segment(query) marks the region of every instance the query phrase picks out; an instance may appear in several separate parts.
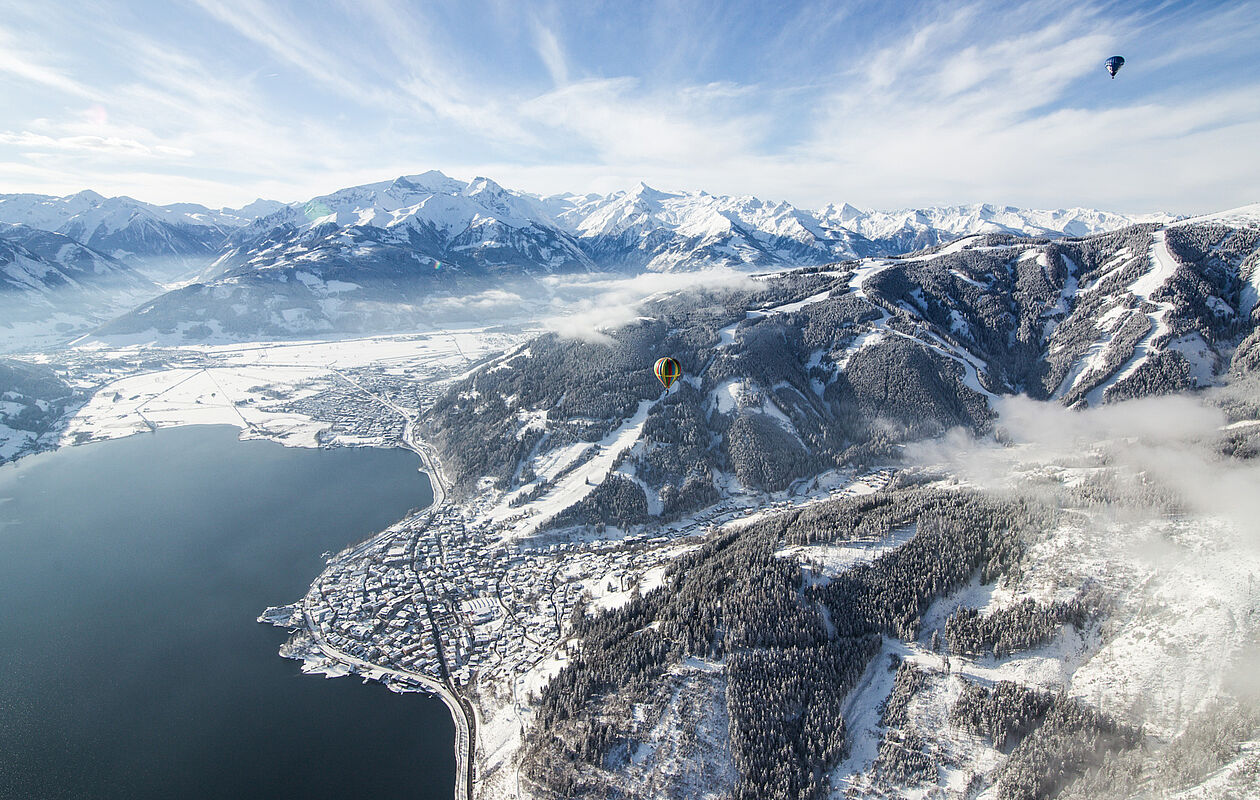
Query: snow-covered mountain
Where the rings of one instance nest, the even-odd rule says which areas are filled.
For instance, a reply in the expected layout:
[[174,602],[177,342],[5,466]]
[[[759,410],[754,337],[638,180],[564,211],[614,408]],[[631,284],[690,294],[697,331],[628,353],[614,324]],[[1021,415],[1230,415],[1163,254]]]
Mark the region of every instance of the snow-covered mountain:
[[604,268],[667,271],[717,265],[737,267],[799,266],[866,256],[910,252],[964,236],[985,233],[1011,233],[1023,236],[1083,236],[1116,229],[1137,222],[1169,222],[1176,218],[1168,213],[1135,217],[1088,209],[1032,210],[982,205],[866,212],[847,204],[812,211],[754,197],[728,197],[699,192],[663,192],[641,184],[633,190],[604,196],[557,195],[544,200],[558,222],[577,236],[584,249]]
[[602,196],[551,196],[545,202],[559,224],[577,236],[582,246],[602,268],[632,271],[668,271],[709,266],[754,267],[790,266],[820,263],[880,253],[880,247],[854,231],[784,202],[766,202],[753,197],[723,197],[704,193],[661,192],[642,183],[631,191]]
[[[464,533],[496,548],[557,551],[557,573],[591,563],[572,629],[557,629],[555,642],[580,640],[573,657],[540,680],[526,716],[510,689],[521,672],[484,670],[476,676],[483,795],[510,797],[517,764],[538,797],[676,796],[803,797],[1256,797],[1254,651],[1256,644],[1254,514],[1227,510],[1254,498],[1260,445],[1260,205],[1167,225],[1149,224],[1059,241],[990,232],[918,252],[773,273],[733,288],[661,292],[600,342],[545,334],[473,370],[423,410],[415,431],[435,449]],[[1182,790],[1208,778],[1231,791],[1162,793],[1168,763],[1190,764],[1176,780]],[[679,360],[685,378],[663,393],[649,366],[664,354]],[[510,638],[511,612],[481,629],[484,654]],[[892,477],[880,470],[911,455],[932,469]],[[428,586],[459,586],[464,574],[435,568],[422,575]],[[612,543],[634,547],[622,565],[592,555]],[[620,576],[637,568],[654,579],[645,590]],[[661,566],[647,568],[646,543],[661,545]],[[968,493],[981,486],[999,489],[977,505]],[[1148,398],[1126,408],[1094,408],[1130,398]],[[1151,400],[1210,385],[1210,392]]]
[[884,212],[862,211],[847,204],[811,211],[787,203],[695,192],[665,192],[641,184],[631,191],[600,195],[555,195],[543,198],[505,188],[483,176],[465,182],[431,171],[343,189],[294,205],[260,200],[239,209],[211,210],[196,204],[151,205],[123,197],[105,198],[91,191],[60,198],[37,195],[0,195],[0,220],[63,234],[128,263],[161,282],[197,274],[197,282],[159,298],[108,328],[113,333],[218,331],[239,337],[407,327],[418,318],[407,310],[438,297],[484,291],[506,282],[527,283],[542,275],[609,271],[627,273],[685,271],[719,267],[765,271],[905,253],[965,236],[995,232],[1036,237],[1087,236],[1139,222],[1169,222],[1172,216],[1136,217],[1085,209],[1041,211],[983,205]]
[[1031,210],[982,204],[887,211],[862,211],[847,204],[829,205],[817,213],[821,221],[852,231],[876,243],[883,253],[908,252],[936,245],[962,236],[989,233],[1006,233],[1034,237],[1079,237],[1114,230],[1137,222],[1167,223],[1177,219],[1172,214],[1125,215],[1090,209]]
[[862,211],[846,204],[813,211],[750,196],[734,197],[697,192],[664,192],[642,184],[630,191],[603,195],[554,195],[543,198],[504,188],[483,176],[466,183],[434,171],[346,189],[279,209],[229,233],[226,248],[207,276],[302,262],[307,263],[363,257],[367,249],[383,248],[422,263],[440,262],[469,273],[530,273],[591,269],[634,272],[688,270],[719,266],[760,269],[812,265],[859,257],[900,253],[979,233],[1013,233],[1025,236],[1081,236],[1112,230],[1137,222],[1169,222],[1172,215],[1134,217],[1086,209],[1040,211],[983,205],[884,212]]
[[353,263],[375,272],[394,272],[402,278],[453,267],[457,275],[481,277],[502,273],[559,272],[584,271],[595,267],[571,235],[557,226],[539,199],[506,189],[482,176],[464,184],[432,170],[425,173],[345,189],[277,210],[231,233],[221,256],[211,268],[220,275],[243,275],[252,271],[301,266],[308,269],[325,270]]
[[65,235],[23,225],[0,224],[0,352],[35,343],[52,342],[96,326],[159,291],[157,286],[126,264],[84,245]]
[[967,235],[995,233],[1053,237],[1091,235],[1138,222],[1170,222],[1172,214],[1132,216],[1089,209],[1036,210],[980,205],[865,212],[845,203],[812,210],[749,196],[720,196],[701,191],[664,192],[641,183],[632,190],[607,194],[537,196],[504,188],[485,176],[464,182],[434,171],[343,189],[297,204],[258,200],[242,208],[212,210],[192,202],[159,206],[124,197],[106,198],[90,190],[64,197],[27,194],[0,195],[0,220],[58,232],[143,269],[185,270],[214,262],[202,277],[289,263],[357,259],[383,249],[417,264],[441,264],[472,273],[530,273],[581,270],[670,271],[722,266],[757,269],[811,265],[852,258],[914,251]]
[[0,465],[43,448],[56,446],[58,429],[67,409],[73,407],[83,400],[83,396],[46,366],[0,358]]
[[63,234],[107,255],[124,260],[160,279],[201,266],[215,256],[229,231],[249,223],[259,215],[273,212],[284,204],[260,200],[241,209],[212,210],[198,204],[184,203],[159,206],[124,197],[108,198],[89,190],[64,197],[29,194],[0,194],[0,221]]
[[[610,430],[624,423],[640,400],[651,402],[660,392],[646,366],[665,353],[678,359],[691,382],[672,401],[653,408],[627,471],[649,494],[649,508],[669,507],[666,497],[712,498],[721,487],[710,478],[730,468],[743,486],[778,491],[822,464],[838,465],[872,447],[935,435],[957,426],[983,428],[992,418],[992,401],[1018,394],[1075,408],[1218,385],[1233,376],[1260,375],[1260,205],[1165,226],[1147,224],[1065,241],[1032,240],[1007,234],[975,235],[908,256],[858,259],[817,269],[783,270],[721,299],[667,293],[642,306],[635,322],[609,334],[608,344],[548,337],[529,344],[529,358],[508,358],[455,387],[429,420],[428,437],[442,448],[443,462],[458,491],[488,476],[541,475],[550,445],[568,447],[567,426],[577,421]],[[748,421],[754,445],[741,446],[737,421]],[[544,444],[522,448],[517,444],[542,430]],[[704,486],[686,488],[703,471]]]

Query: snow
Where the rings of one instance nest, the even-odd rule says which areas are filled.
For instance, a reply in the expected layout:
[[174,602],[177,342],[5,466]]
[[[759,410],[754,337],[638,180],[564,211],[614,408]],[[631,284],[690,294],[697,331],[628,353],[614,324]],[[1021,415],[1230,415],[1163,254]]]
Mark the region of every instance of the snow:
[[1260,203],[1254,203],[1232,209],[1184,219],[1170,224],[1173,226],[1197,224],[1202,223],[1218,223],[1238,227],[1260,227]]
[[864,291],[863,286],[867,280],[895,264],[896,262],[885,260],[872,259],[862,261],[854,271],[849,283],[849,287],[859,299],[867,300],[868,298]]
[[626,771],[627,790],[623,796],[646,797],[682,797],[703,799],[728,797],[737,779],[737,772],[732,762],[728,740],[730,722],[727,714],[725,663],[689,658],[670,670],[661,683],[669,696],[650,705],[640,703],[634,709],[635,725],[630,766]]
[[957,269],[949,270],[950,274],[967,283],[981,290],[987,290],[989,287],[968,276]]
[[968,247],[972,242],[972,236],[965,236],[952,242],[933,253],[921,256],[917,256],[912,259],[915,261],[924,261],[924,262],[936,260],[942,257],[960,252]]
[[1237,429],[1247,427],[1254,425],[1260,425],[1260,420],[1250,419],[1252,420],[1244,420],[1235,422],[1224,426],[1223,430]]
[[824,301],[830,297],[832,291],[829,289],[804,299],[765,309],[749,311],[745,312],[745,318],[722,328],[718,330],[719,340],[718,347],[724,347],[733,343],[737,328],[746,321],[752,319],[758,319],[778,314],[794,312],[809,305]]
[[[1151,268],[1127,287],[1127,291],[1135,296],[1139,302],[1151,302],[1158,310],[1147,314],[1151,324],[1149,332],[1138,342],[1130,359],[1103,382],[1086,394],[1086,400],[1091,407],[1099,405],[1105,396],[1106,390],[1133,373],[1154,351],[1153,342],[1167,333],[1170,327],[1166,321],[1167,314],[1175,309],[1173,304],[1166,301],[1155,301],[1150,297],[1166,284],[1176,271],[1178,265],[1175,259],[1168,250],[1164,230],[1154,232],[1150,253]],[[1076,380],[1082,379],[1088,373],[1084,371]]]
[[[911,525],[889,533],[886,537],[869,541],[861,540],[822,545],[791,545],[776,551],[776,556],[798,558],[818,565],[809,565],[805,568],[811,572],[817,569],[822,582],[859,564],[872,561],[910,541],[915,535],[916,527]],[[875,490],[861,491],[869,487],[850,486],[852,494],[864,494]],[[812,576],[810,580],[817,582]]]
[[[584,464],[570,472],[540,498],[528,504],[526,518],[515,523],[509,536],[513,537],[530,535],[549,519],[582,499],[606,478],[618,456],[638,439],[650,408],[657,400],[641,400],[633,416],[599,442],[600,452]],[[508,505],[508,497],[504,498],[486,514],[486,518],[497,521],[520,515],[522,511]]]
[[730,414],[738,408],[740,399],[744,393],[742,379],[728,379],[714,389],[711,394],[713,402],[719,413]]
[[1191,369],[1191,376],[1195,381],[1197,386],[1208,386],[1214,382],[1216,370],[1216,357],[1212,349],[1199,333],[1195,332],[1186,336],[1181,337],[1169,343],[1166,349],[1180,352],[1187,360]]
[[1236,798],[1251,798],[1260,797],[1260,741],[1253,740],[1239,744],[1239,756],[1208,777],[1200,784],[1168,795],[1173,800],[1232,800]]
[[[1118,270],[1122,269],[1132,256],[1128,248],[1122,249],[1101,265],[1098,276],[1085,285],[1079,288],[1078,294],[1087,294],[1098,288],[1104,281]],[[1073,269],[1074,275],[1077,270]]]
[[1241,290],[1240,297],[1240,311],[1244,317],[1249,317],[1260,302],[1260,266],[1254,266]]
[[4,462],[30,447],[36,442],[37,438],[32,432],[12,428],[0,423],[0,462]]
[[835,361],[838,368],[843,370],[854,354],[865,348],[876,344],[884,339],[888,334],[888,329],[877,327],[871,330],[866,331],[856,336],[846,347]]
[[[185,348],[213,364],[206,367],[169,369],[123,377],[104,384],[70,420],[61,440],[64,445],[85,437],[92,440],[116,438],[168,426],[196,424],[228,424],[242,429],[242,438],[268,438],[290,446],[317,447],[319,435],[329,424],[297,413],[267,410],[278,403],[278,392],[286,402],[315,394],[328,384],[346,381],[340,370],[371,365],[408,369],[420,381],[440,372],[447,377],[456,368],[520,338],[505,334],[466,330],[324,341],[288,342],[260,342]],[[136,359],[145,351],[140,347],[113,349],[94,344],[80,348],[104,357],[121,356]]]
[[897,331],[890,330],[889,333],[901,336],[931,349],[961,365],[964,371],[962,382],[970,389],[984,396],[987,400],[991,401],[995,399],[996,395],[983,386],[979,379],[979,373],[986,365],[969,352],[945,341],[931,331],[924,331],[931,341],[929,341]]
[[1247,671],[1247,653],[1256,633],[1254,610],[1257,594],[1254,576],[1260,568],[1260,555],[1248,542],[1249,532],[1208,515],[1190,519],[1132,524],[1115,523],[1094,535],[1109,537],[1101,545],[1079,535],[1066,543],[1074,554],[1088,555],[1087,547],[1098,548],[1105,557],[1119,560],[1115,566],[1099,571],[1117,591],[1120,606],[1113,615],[1113,635],[1073,676],[1070,693],[1086,702],[1103,706],[1122,719],[1144,721],[1148,733],[1165,738],[1175,735],[1193,715],[1206,709],[1220,694],[1234,671]]
[[830,783],[843,797],[845,790],[858,785],[858,776],[869,770],[877,755],[882,728],[880,723],[882,715],[880,706],[890,693],[895,679],[895,670],[888,669],[891,654],[899,654],[904,649],[894,640],[885,639],[883,646],[870,662],[859,681],[850,692],[842,708],[842,717],[845,721],[849,742],[849,754],[835,767],[830,776]]
[[829,298],[832,290],[828,289],[799,301],[785,304],[768,309],[764,313],[767,315],[774,314],[795,312],[808,305],[824,301]]

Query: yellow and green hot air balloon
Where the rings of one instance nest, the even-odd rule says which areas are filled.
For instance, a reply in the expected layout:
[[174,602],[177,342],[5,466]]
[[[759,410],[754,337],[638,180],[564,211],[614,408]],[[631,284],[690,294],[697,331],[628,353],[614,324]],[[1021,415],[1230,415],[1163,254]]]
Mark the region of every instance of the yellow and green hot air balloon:
[[681,366],[677,360],[671,357],[663,357],[656,361],[654,368],[655,375],[665,388],[667,390],[682,374]]

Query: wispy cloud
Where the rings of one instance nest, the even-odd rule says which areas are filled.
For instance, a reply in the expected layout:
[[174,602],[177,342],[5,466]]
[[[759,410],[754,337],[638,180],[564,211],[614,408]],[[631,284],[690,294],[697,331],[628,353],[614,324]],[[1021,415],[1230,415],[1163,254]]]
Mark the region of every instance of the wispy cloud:
[[553,30],[546,26],[536,18],[532,22],[535,48],[555,84],[562,85],[568,83],[569,77],[567,61],[559,42]]
[[0,27],[0,74],[6,74],[10,80],[29,82],[77,97],[92,100],[96,95],[89,87],[69,76],[64,71],[40,62],[36,56],[23,50],[20,39]]
[[[507,185],[536,192],[606,190],[636,182],[779,198],[810,207],[845,200],[867,208],[981,200],[1039,206],[1090,205],[1125,210],[1204,211],[1251,201],[1260,179],[1260,155],[1252,144],[1260,121],[1260,72],[1251,56],[1260,37],[1260,19],[1241,2],[1188,9],[1166,4],[1105,5],[1082,2],[919,4],[913,13],[804,0],[771,10],[756,4],[513,4],[489,0],[417,6],[369,0],[326,6],[317,14],[298,4],[199,0],[146,16],[124,6],[69,1],[33,13],[16,8],[0,30],[0,75],[10,99],[0,111],[0,176],[24,176],[14,188],[49,190],[68,171],[99,190],[151,195],[184,179],[204,194],[151,197],[240,203],[278,187],[285,198],[328,191],[359,175],[368,180],[435,167],[457,175],[489,174]],[[1100,63],[1115,50],[1131,57],[1117,81],[1107,80]],[[127,158],[162,163],[137,168],[119,184]],[[83,116],[93,106],[108,110],[96,125]],[[144,191],[154,169],[165,178]]]

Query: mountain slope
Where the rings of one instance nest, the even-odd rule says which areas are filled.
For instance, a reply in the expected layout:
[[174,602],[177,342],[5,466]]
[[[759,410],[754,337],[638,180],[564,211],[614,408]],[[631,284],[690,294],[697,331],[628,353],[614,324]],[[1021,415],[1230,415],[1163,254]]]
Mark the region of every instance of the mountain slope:
[[579,237],[580,244],[603,269],[669,271],[704,265],[743,267],[794,266],[876,254],[880,247],[852,231],[785,203],[764,202],[753,197],[720,197],[702,193],[667,193],[641,184],[632,191],[601,197],[552,197],[545,200],[559,223]]
[[61,233],[111,257],[125,261],[159,279],[166,279],[203,265],[215,256],[229,231],[251,221],[259,214],[272,212],[280,204],[260,200],[242,209],[213,211],[197,204],[187,203],[158,206],[126,197],[107,198],[89,190],[63,197],[28,194],[0,194],[0,223],[19,224],[46,231]]
[[[600,443],[640,418],[627,459],[599,477],[630,477],[654,517],[691,511],[733,488],[776,491],[822,470],[892,452],[900,442],[932,436],[959,425],[980,431],[990,423],[989,398],[1017,393],[1076,407],[1207,386],[1260,367],[1260,312],[1255,291],[1260,279],[1260,224],[1200,221],[1161,228],[1147,224],[1093,237],[1052,241],[997,235],[970,237],[927,252],[896,259],[865,259],[768,277],[756,291],[695,293],[663,297],[645,306],[640,321],[614,334],[611,346],[544,337],[521,354],[474,375],[431,409],[426,426],[459,490],[471,492],[483,477],[493,477],[509,508],[514,496],[568,498],[557,514],[591,490],[565,495],[546,471],[581,454],[576,442]],[[663,400],[648,367],[666,353],[680,359],[686,378]],[[520,528],[532,530],[551,521],[537,518]],[[581,507],[563,519],[585,520]]]
[[1080,237],[1118,229],[1136,223],[1169,223],[1176,218],[1169,214],[1130,216],[1089,209],[1032,210],[983,204],[890,211],[861,211],[845,203],[840,208],[830,204],[818,213],[820,219],[849,229],[875,243],[883,253],[908,252],[933,246],[963,236],[992,233],[1004,233],[1034,237]]
[[300,261],[317,269],[327,263],[359,259],[374,263],[378,270],[392,260],[402,272],[420,265],[432,269],[442,264],[473,276],[535,271],[556,272],[583,271],[593,266],[570,236],[557,229],[540,202],[531,197],[506,190],[485,177],[464,184],[434,171],[345,189],[309,200],[305,205],[285,207],[233,232],[214,268],[220,275],[235,275]]
[[56,446],[55,438],[66,410],[81,401],[81,396],[47,367],[0,358],[0,464],[45,447]]
[[0,224],[0,350],[9,350],[34,344],[59,342],[94,326],[160,291],[157,286],[124,263],[83,245],[67,236],[22,225]]
[[[481,589],[436,555],[419,568],[438,596],[505,609],[468,622],[479,638],[462,673],[479,714],[481,796],[586,797],[724,796],[799,800],[840,795],[1025,798],[1129,796],[1136,788],[1189,787],[1225,767],[1254,782],[1254,742],[1260,730],[1251,666],[1257,644],[1254,521],[1255,442],[1230,439],[1256,428],[1260,349],[1260,219],[1236,213],[1167,226],[1145,225],[1061,242],[987,233],[901,258],[865,259],[762,277],[751,290],[686,292],[658,297],[603,344],[541,336],[457,382],[422,415],[417,432],[436,448],[460,510],[432,520],[493,568]],[[1063,410],[1220,383],[1220,414],[1185,398],[1166,398],[1157,424],[1149,404],[1101,412]],[[936,454],[932,471],[891,476],[906,445],[960,426],[980,435],[997,422],[993,437],[948,436],[921,449]],[[518,609],[555,604],[554,625],[521,625],[504,596],[523,593]],[[680,359],[684,376],[664,393],[649,369],[662,354]],[[514,671],[498,664],[505,650],[520,659]],[[939,478],[953,456],[963,474]],[[997,399],[1019,391],[1046,401]],[[555,571],[528,583],[545,562]]]

